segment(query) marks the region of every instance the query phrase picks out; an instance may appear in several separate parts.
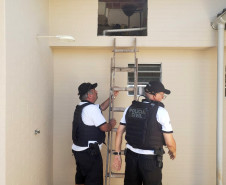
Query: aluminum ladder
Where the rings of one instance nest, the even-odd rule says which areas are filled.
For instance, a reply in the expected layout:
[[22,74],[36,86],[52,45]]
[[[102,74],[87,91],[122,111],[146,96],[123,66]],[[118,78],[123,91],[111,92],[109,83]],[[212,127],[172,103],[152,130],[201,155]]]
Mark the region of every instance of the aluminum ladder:
[[[117,112],[124,112],[125,108],[123,107],[115,107],[114,100],[113,95],[114,97],[114,91],[133,91],[134,93],[134,100],[137,100],[137,95],[138,75],[138,60],[136,56],[136,52],[138,52],[137,47],[137,41],[135,37],[134,40],[134,47],[133,45],[131,50],[131,48],[120,47],[116,47],[116,40],[114,37],[114,47],[112,53],[113,51],[113,57],[111,58],[110,77],[110,94],[109,99],[110,97],[109,112],[109,121],[114,117],[114,113]],[[124,177],[124,173],[116,173],[112,172],[111,164],[112,154],[115,150],[113,149],[112,144],[113,132],[117,132],[117,128],[115,128],[111,130],[113,131],[108,132],[107,139],[107,155],[106,164],[105,181],[105,185],[110,185],[111,181],[111,178],[122,178]],[[126,87],[119,87],[115,84],[115,80],[117,72],[133,72],[134,74],[134,87],[130,88]],[[125,53],[133,53],[134,55],[134,66],[132,67],[116,67],[116,54],[123,54]],[[122,150],[121,152],[123,156],[124,155],[124,151]]]

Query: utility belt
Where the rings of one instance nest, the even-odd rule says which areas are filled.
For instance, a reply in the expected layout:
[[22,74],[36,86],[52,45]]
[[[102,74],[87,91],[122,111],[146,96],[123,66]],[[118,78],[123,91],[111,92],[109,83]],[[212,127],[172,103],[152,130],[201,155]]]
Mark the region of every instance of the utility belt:
[[88,150],[87,148],[88,152],[92,155],[90,156],[96,156],[100,154],[100,149],[98,143],[90,143],[89,146]]
[[75,154],[76,153],[88,153],[92,156],[96,156],[100,154],[100,150],[99,145],[96,141],[96,143],[89,143],[89,145],[87,149],[79,151],[76,151],[72,149],[72,152],[74,156]]
[[157,162],[157,166],[160,168],[164,167],[163,166],[163,155],[165,152],[163,148],[155,149],[154,150],[154,154],[156,155],[149,155],[136,153],[127,148],[124,151],[125,157],[127,153],[130,155],[134,156],[135,157],[139,157],[141,155],[145,155],[145,158],[148,158],[153,160],[154,158]]

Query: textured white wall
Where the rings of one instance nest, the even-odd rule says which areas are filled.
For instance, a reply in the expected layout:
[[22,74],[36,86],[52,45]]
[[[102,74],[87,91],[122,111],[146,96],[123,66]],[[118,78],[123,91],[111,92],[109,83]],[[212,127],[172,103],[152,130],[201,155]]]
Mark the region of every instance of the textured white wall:
[[54,185],[67,185],[74,184],[74,175],[75,171],[74,160],[71,150],[72,141],[71,137],[71,133],[73,114],[75,106],[78,102],[77,89],[79,85],[83,82],[98,82],[99,98],[98,102],[104,101],[102,100],[107,97],[109,92],[109,59],[108,57],[111,52],[108,50],[104,50],[104,52],[99,50],[85,49],[65,49],[67,50],[53,49],[54,57],[54,132],[54,147],[53,152],[54,154],[53,159]]
[[[225,135],[226,131],[226,118],[225,120],[226,116],[226,94],[225,92],[224,105],[224,110],[223,112],[224,116],[224,120],[223,124],[224,122],[223,128],[224,132],[223,137],[223,148],[224,146],[223,152],[223,156],[226,156],[225,153],[226,155],[226,133]],[[224,60],[225,74],[224,72],[225,76],[223,77],[226,77],[226,49],[225,47],[224,54]],[[224,184],[226,180],[226,170],[224,170],[223,171],[223,180]],[[223,161],[223,165],[224,169],[226,169],[226,158],[224,157]],[[225,82],[226,78],[225,80],[224,78],[224,82],[226,83],[226,80]],[[226,84],[225,85],[225,89],[226,88]]]
[[[172,94],[164,101],[169,112],[174,130],[174,135],[177,142],[177,159],[172,162],[166,154],[164,158],[163,184],[185,185],[198,184],[210,185],[215,184],[216,178],[215,164],[216,158],[216,95],[217,53],[216,49],[197,50],[187,49],[154,49],[140,48],[140,52],[137,53],[139,63],[162,63],[163,77],[163,82],[168,89],[172,90]],[[97,103],[101,103],[109,94],[110,59],[112,55],[111,48],[100,49],[96,48],[70,48],[55,48],[53,52],[54,56],[54,158],[54,185],[74,185],[75,164],[73,156],[71,154],[71,146],[72,142],[71,137],[72,119],[75,106],[79,101],[77,94],[77,88],[83,82],[98,82],[98,88],[99,98]],[[116,99],[117,106],[127,106],[131,103],[132,99],[123,92]],[[126,66],[128,62],[133,62],[133,56],[129,54],[125,54],[122,56],[117,57],[118,66]],[[120,74],[116,82],[121,86],[126,85],[127,81],[127,74]],[[112,184],[117,185],[123,184],[121,179],[114,179]],[[104,162],[106,158],[106,147],[104,146],[102,151]],[[121,115],[115,115],[119,123]],[[108,112],[103,113],[107,118]]]
[[[142,47],[149,47],[147,46],[156,47],[210,47],[216,45],[216,40],[215,31],[211,28],[210,23],[222,9],[226,7],[226,0],[220,0],[216,1],[208,0],[170,0],[166,1],[150,0],[148,2],[148,36],[140,37],[138,39],[138,45]],[[78,1],[70,0],[50,0],[50,33],[55,34],[68,34],[73,36],[76,38],[76,42],[72,43],[64,43],[56,40],[52,40],[51,45],[56,46],[66,45],[83,46],[112,46],[112,37],[97,36],[97,31],[98,1],[90,0],[76,0]],[[130,45],[132,41],[127,37],[119,37],[121,44]]]
[[5,119],[6,110],[5,110],[6,86],[6,69],[5,50],[5,5],[5,0],[0,0],[0,45],[0,184],[3,185],[5,184],[5,173],[6,175],[5,168],[5,128],[6,124]]
[[[6,120],[6,185],[52,185],[52,128],[53,92],[53,68],[50,49],[48,45],[48,39],[40,40],[36,39],[36,34],[48,34],[49,20],[49,10],[48,1],[42,0],[37,1],[23,0],[19,1],[7,0],[5,3],[6,7],[5,11],[6,31]],[[34,129],[38,129],[42,132],[38,135],[34,134]]]

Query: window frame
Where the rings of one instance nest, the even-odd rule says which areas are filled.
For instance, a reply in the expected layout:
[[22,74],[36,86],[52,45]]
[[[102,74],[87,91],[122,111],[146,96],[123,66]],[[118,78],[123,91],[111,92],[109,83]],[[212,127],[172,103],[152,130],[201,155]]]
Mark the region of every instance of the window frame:
[[[138,90],[137,95],[140,96],[144,95],[144,88],[149,81],[144,84],[139,84],[139,73],[151,73],[151,74],[155,73],[159,73],[159,75],[158,80],[162,81],[162,63],[141,63],[143,64],[138,64],[138,79],[137,92]],[[139,71],[139,65],[150,65],[151,68],[151,65],[159,65],[160,69],[159,71],[154,70],[152,71],[147,71],[149,70],[142,71],[144,70]],[[130,77],[129,79],[129,73],[134,73],[132,72],[128,72],[127,82],[127,86],[128,88],[133,87],[134,87],[134,82],[133,80],[133,82],[129,81]],[[128,91],[127,94],[129,96],[134,96],[134,92],[132,91]],[[128,64],[128,67],[130,67],[135,64]],[[133,84],[131,84],[129,83],[133,83]],[[143,95],[142,93],[143,91]]]

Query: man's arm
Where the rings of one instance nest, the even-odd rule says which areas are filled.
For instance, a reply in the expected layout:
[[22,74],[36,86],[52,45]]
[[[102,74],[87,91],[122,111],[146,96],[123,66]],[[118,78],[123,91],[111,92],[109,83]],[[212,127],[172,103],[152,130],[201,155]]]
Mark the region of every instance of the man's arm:
[[107,132],[112,130],[115,126],[116,124],[116,120],[114,119],[112,119],[108,122],[110,123],[106,123],[104,124],[99,127],[101,131]]
[[[119,125],[118,129],[117,130],[116,136],[115,147],[115,151],[117,152],[121,152],[122,138],[123,134],[125,131],[126,126],[124,125]],[[115,155],[114,157],[113,166],[115,170],[119,171],[121,168],[121,155]]]
[[172,159],[172,160],[176,158],[176,143],[173,137],[173,134],[171,133],[163,133],[163,134],[165,141],[166,144],[168,149],[169,149],[168,154],[170,155],[170,159]]
[[[106,99],[100,106],[101,110],[104,111],[108,108],[110,102],[110,98]],[[114,91],[114,96],[111,98],[114,98],[118,95],[119,91]]]

